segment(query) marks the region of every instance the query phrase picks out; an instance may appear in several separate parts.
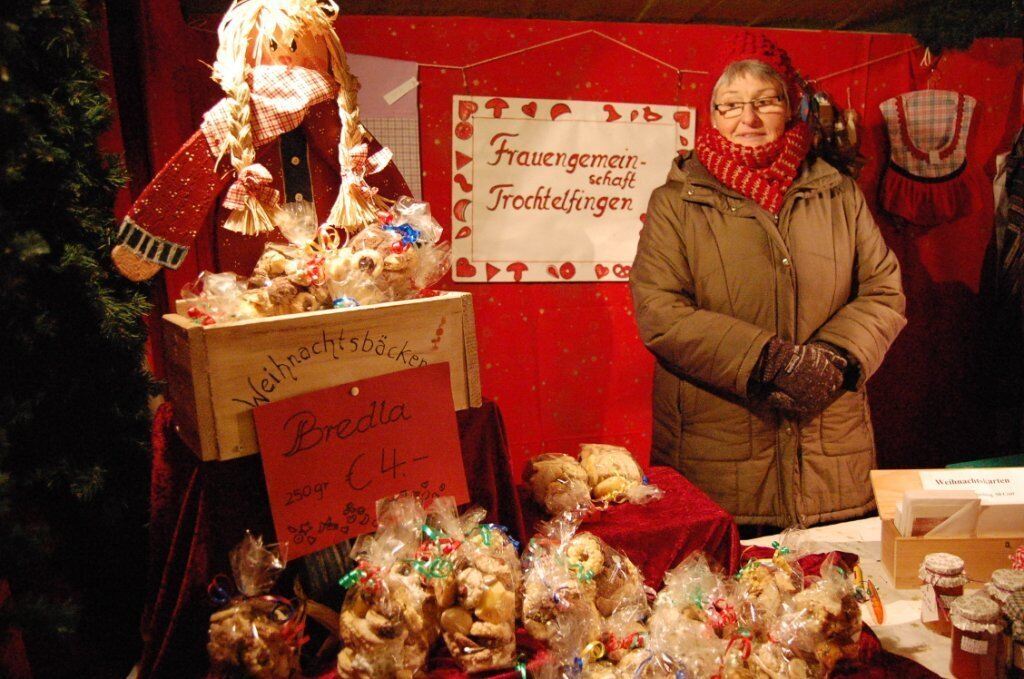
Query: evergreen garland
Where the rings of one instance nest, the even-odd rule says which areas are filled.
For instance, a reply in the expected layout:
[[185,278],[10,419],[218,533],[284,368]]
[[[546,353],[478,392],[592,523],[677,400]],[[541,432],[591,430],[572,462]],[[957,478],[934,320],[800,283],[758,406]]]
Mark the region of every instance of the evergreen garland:
[[125,176],[117,159],[102,155],[97,140],[109,123],[111,103],[98,87],[103,74],[90,63],[89,44],[92,28],[82,0],[3,0],[0,4],[0,249],[0,579],[8,581],[12,595],[0,609],[0,631],[10,626],[22,629],[36,677],[126,676],[140,651],[139,624],[144,588],[149,453],[147,448],[150,382],[144,369],[145,315],[149,307],[145,291],[114,273],[108,261],[116,228],[112,205]]
[[947,49],[967,50],[978,37],[1020,37],[1024,32],[1024,0],[930,0],[913,13],[910,19],[911,31],[920,44],[928,48],[936,55]]

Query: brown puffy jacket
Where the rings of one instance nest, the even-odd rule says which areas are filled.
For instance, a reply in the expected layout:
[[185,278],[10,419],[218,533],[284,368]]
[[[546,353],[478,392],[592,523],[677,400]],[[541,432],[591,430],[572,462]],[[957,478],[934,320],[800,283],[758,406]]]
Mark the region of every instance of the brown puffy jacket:
[[[787,526],[853,518],[874,508],[868,475],[875,462],[874,439],[864,382],[876,371],[891,343],[906,323],[899,265],[874,222],[858,185],[820,159],[807,163],[787,194],[778,218],[716,180],[692,155],[674,162],[667,183],[653,192],[630,278],[639,329],[644,343],[655,356],[653,461],[678,468],[740,522]],[[788,418],[747,396],[749,378],[765,344],[773,335],[798,344],[820,339],[844,349],[860,366],[856,391],[847,391],[818,417]]]

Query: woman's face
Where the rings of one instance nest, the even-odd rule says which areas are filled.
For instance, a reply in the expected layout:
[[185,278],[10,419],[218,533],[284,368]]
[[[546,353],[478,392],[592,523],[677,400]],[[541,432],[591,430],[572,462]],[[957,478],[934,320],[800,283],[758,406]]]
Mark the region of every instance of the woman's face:
[[745,72],[728,83],[720,87],[713,102],[716,107],[713,117],[713,126],[729,141],[739,145],[753,147],[767,144],[779,138],[784,132],[789,113],[784,98],[778,106],[762,106],[761,112],[751,103],[744,104],[739,115],[731,118],[724,115],[718,110],[722,105],[737,104],[767,99],[773,97],[782,97],[783,93],[776,84]]

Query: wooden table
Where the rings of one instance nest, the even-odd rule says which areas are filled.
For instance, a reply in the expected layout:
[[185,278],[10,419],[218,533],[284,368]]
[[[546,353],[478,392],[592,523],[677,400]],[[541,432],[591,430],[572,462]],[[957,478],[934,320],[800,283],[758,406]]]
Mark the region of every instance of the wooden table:
[[[826,526],[812,528],[801,532],[799,539],[800,551],[821,552],[835,549],[858,554],[865,578],[873,581],[885,606],[884,623],[880,625],[875,621],[870,604],[862,604],[863,620],[874,630],[885,650],[911,659],[943,677],[952,677],[949,670],[951,651],[950,640],[926,628],[920,621],[921,597],[918,589],[895,589],[881,562],[881,522],[878,516]],[[744,545],[770,546],[771,542],[779,539],[779,535],[771,535],[744,542]]]

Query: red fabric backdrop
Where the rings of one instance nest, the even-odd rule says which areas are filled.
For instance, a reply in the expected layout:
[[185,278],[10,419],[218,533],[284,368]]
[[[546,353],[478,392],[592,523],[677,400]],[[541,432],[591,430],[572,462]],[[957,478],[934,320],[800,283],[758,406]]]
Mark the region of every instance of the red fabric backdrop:
[[[505,418],[516,471],[527,457],[546,451],[574,451],[580,442],[598,440],[626,445],[646,459],[650,441],[650,386],[652,361],[638,340],[626,284],[489,284],[454,286],[474,293],[484,394],[498,402]],[[991,192],[986,181],[983,212],[924,234],[899,233],[876,212],[886,237],[901,261],[911,321],[870,386],[882,467],[942,465],[951,461],[1010,452],[1017,443],[1013,409],[992,404],[992,387],[982,377],[984,328],[990,322],[981,311],[982,265],[991,234]],[[712,76],[684,75],[680,89],[675,72],[592,33],[468,70],[420,68],[419,102],[424,196],[447,229],[450,224],[451,100],[457,94],[688,104],[697,107],[699,126],[705,126]],[[351,52],[430,63],[465,64],[592,28],[684,69],[703,69],[721,43],[739,30],[731,27],[448,18],[347,16],[336,22],[344,44]],[[204,111],[219,96],[205,65],[214,59],[216,17],[197,29],[184,25],[176,0],[134,0],[134,44],[112,43],[116,59],[139,60],[128,75],[141,78],[141,98],[120,102],[148,126],[148,147],[128,145],[129,154],[143,152],[157,169],[195,129]],[[992,178],[995,154],[1007,150],[1021,122],[1021,41],[980,39],[968,52],[951,54],[941,59],[932,86],[963,91],[979,101],[969,141],[969,166]],[[841,105],[852,104],[863,116],[864,153],[871,158],[859,181],[873,207],[887,147],[878,103],[902,92],[927,86],[918,52],[864,66],[820,83]],[[796,66],[813,79],[914,46],[909,36],[775,30],[767,33],[790,52]],[[201,268],[245,268],[253,252],[239,247],[237,237],[222,230],[198,243],[182,270],[166,277],[169,299]]]

